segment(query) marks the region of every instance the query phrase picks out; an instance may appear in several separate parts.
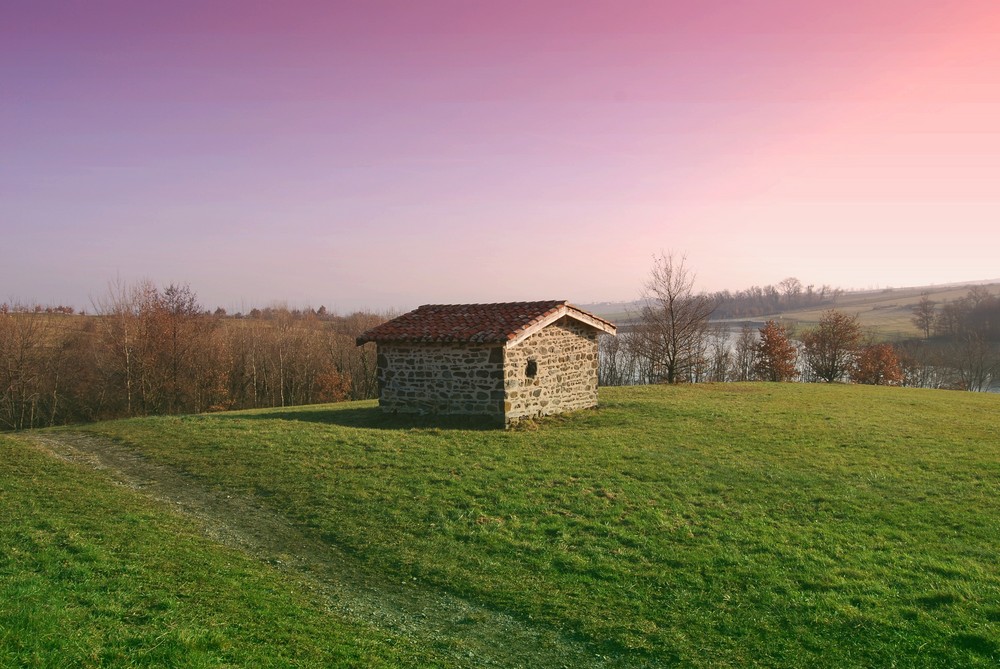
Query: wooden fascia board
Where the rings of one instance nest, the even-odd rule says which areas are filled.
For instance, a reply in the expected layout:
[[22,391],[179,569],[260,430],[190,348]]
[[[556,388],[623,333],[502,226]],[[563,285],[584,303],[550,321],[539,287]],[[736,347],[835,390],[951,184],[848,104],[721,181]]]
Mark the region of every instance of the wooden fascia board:
[[608,334],[616,335],[618,329],[614,325],[568,306],[568,315],[575,319],[593,327]]
[[616,327],[605,322],[591,317],[587,314],[567,305],[563,305],[543,319],[527,328],[512,339],[507,341],[503,348],[510,348],[517,345],[529,337],[565,316],[567,316],[608,334],[616,335]]

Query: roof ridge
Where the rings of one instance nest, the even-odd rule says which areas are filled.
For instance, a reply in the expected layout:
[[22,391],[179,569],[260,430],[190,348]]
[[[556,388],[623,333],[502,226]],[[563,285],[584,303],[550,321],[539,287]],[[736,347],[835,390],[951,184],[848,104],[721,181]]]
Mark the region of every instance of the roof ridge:
[[427,307],[476,307],[491,306],[541,304],[568,304],[568,300],[535,300],[531,301],[519,301],[497,302],[467,303],[431,303],[420,305],[416,309]]

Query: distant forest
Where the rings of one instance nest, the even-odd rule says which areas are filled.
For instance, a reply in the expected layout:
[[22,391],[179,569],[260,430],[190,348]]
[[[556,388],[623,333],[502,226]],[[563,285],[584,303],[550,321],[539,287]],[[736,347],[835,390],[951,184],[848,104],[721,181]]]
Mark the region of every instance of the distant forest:
[[[761,316],[779,314],[785,312],[834,305],[839,297],[845,294],[844,290],[824,285],[818,288],[814,285],[804,285],[798,278],[788,278],[776,285],[754,286],[746,289],[734,291],[725,290],[702,294],[713,304],[712,320],[723,320],[753,319]],[[646,302],[643,298],[630,303],[603,303],[593,306],[599,311],[607,311],[609,306],[616,310],[622,310],[631,315],[635,315]]]
[[0,429],[12,430],[125,417],[294,405],[376,397],[374,345],[355,346],[355,337],[387,319],[390,315],[360,312],[347,315],[328,314],[324,308],[299,310],[279,307],[252,310],[249,314],[227,315],[224,310],[206,311],[188,286],[170,285],[161,289],[148,281],[132,285],[114,285],[90,315],[74,314],[72,308],[0,304]]
[[844,291],[825,285],[817,289],[814,285],[803,285],[799,279],[792,277],[782,281],[777,285],[756,286],[740,291],[719,291],[708,295],[714,306],[712,319],[721,320],[747,318],[779,313],[792,310],[832,305]]

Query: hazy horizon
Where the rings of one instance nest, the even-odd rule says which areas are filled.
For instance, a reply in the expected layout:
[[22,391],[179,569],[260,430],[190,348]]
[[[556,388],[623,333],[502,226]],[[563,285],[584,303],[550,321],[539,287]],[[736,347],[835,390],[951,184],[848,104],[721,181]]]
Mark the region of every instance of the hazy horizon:
[[[266,302],[254,302],[210,303],[202,299],[197,287],[184,281],[160,284],[154,283],[158,289],[164,289],[170,284],[187,287],[194,293],[201,308],[209,312],[221,307],[230,315],[247,314],[255,309],[280,308],[303,310],[325,308],[329,314],[346,315],[357,312],[370,313],[401,313],[432,302],[389,304],[379,306],[359,305],[347,308],[340,308],[333,302],[294,301],[279,298]],[[71,307],[81,313],[94,313],[100,309],[99,303],[124,288],[149,279],[145,277],[130,283],[119,279],[107,282],[101,292],[93,293],[83,305],[64,301],[48,302],[24,298],[20,296],[0,296],[0,303],[24,308],[45,307]],[[919,284],[903,286],[879,285],[864,287],[825,286],[833,290],[840,290],[849,295],[871,292],[958,288],[979,285],[1000,286],[1000,278],[951,282],[939,284]],[[620,306],[642,302],[641,285],[634,295],[620,299],[604,300],[576,299],[572,297],[537,295],[517,300],[509,299],[490,300],[490,302],[532,301],[554,299],[566,299],[577,306]],[[713,292],[728,291],[732,293],[749,289],[755,286],[720,288]],[[818,291],[823,287],[803,281],[802,288],[811,287]],[[763,288],[769,285],[778,288],[777,284],[756,285]]]
[[659,252],[685,253],[702,291],[735,290],[797,277],[807,284],[856,289],[989,281],[1000,273],[996,257],[1000,242],[1000,6],[991,1],[850,0],[833,6],[778,0],[749,3],[627,2],[302,2],[249,4],[232,0],[141,3],[101,0],[76,5],[42,0],[0,6],[0,227],[0,298],[87,308],[113,280],[190,284],[204,306],[324,305],[331,310],[410,308],[418,304],[553,299],[590,303],[634,300]]

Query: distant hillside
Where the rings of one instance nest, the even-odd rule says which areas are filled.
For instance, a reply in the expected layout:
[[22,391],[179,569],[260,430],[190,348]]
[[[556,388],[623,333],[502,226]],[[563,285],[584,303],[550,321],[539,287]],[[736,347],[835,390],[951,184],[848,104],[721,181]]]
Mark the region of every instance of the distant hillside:
[[641,301],[637,300],[629,302],[608,302],[576,304],[581,308],[592,313],[615,323],[622,323],[628,321],[633,313],[638,311],[641,305]]
[[[809,308],[781,309],[762,311],[751,316],[728,319],[736,322],[750,319],[760,321],[772,318],[809,325],[817,323],[823,311],[833,308],[852,314],[857,314],[864,327],[877,329],[886,336],[908,337],[919,334],[911,322],[913,307],[925,293],[933,300],[939,303],[956,300],[964,297],[972,286],[984,286],[994,294],[1000,294],[1000,279],[950,284],[868,290],[839,291],[822,305]],[[618,324],[626,323],[641,309],[642,300],[636,300],[629,302],[603,302],[577,305],[582,308]]]
[[972,286],[985,286],[991,293],[1000,294],[1000,281],[995,281],[941,286],[931,286],[847,292],[838,296],[831,306],[818,309],[795,310],[766,315],[765,317],[777,317],[806,326],[816,325],[824,309],[833,308],[849,314],[857,314],[863,327],[875,329],[885,336],[896,337],[918,336],[921,332],[912,324],[913,308],[925,294],[938,303],[957,300],[966,296]]

